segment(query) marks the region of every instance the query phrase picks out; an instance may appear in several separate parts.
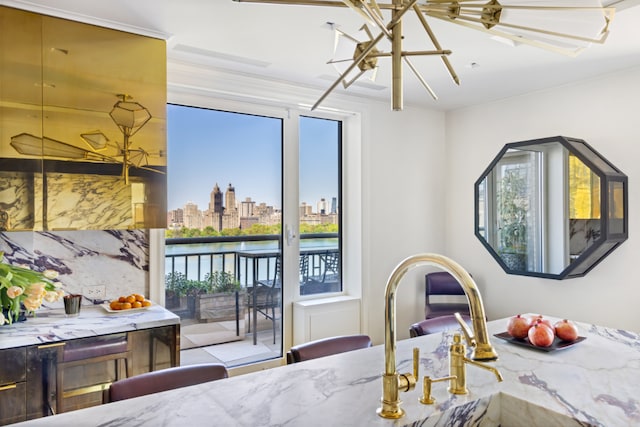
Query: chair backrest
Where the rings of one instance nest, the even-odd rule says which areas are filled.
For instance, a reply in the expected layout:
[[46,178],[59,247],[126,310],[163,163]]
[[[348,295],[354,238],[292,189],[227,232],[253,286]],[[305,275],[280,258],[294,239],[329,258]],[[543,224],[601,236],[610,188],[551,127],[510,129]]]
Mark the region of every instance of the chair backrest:
[[[414,337],[432,334],[446,331],[459,329],[460,326],[454,315],[446,315],[423,320],[419,322],[415,323],[410,326],[410,337]],[[470,327],[471,324],[471,318],[467,315],[462,314],[461,316]]]
[[425,317],[428,318],[452,314],[456,312],[463,314],[469,314],[468,302],[462,286],[458,282],[449,272],[433,272],[425,276],[426,283],[425,292]]
[[332,337],[318,340],[298,345],[291,348],[287,355],[287,363],[290,364],[341,353],[371,347],[372,343],[369,336],[359,334],[357,335],[349,335]]
[[228,378],[228,371],[224,365],[217,363],[209,363],[205,364],[188,365],[169,368],[145,373],[117,381],[111,384],[108,395],[108,400],[112,402],[164,391],[188,386],[221,379]]

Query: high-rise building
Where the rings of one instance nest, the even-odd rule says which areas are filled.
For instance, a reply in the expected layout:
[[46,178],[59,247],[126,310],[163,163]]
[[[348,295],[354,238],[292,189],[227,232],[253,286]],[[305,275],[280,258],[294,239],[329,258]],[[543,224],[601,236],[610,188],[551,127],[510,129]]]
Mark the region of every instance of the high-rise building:
[[252,198],[248,197],[245,200],[240,203],[240,217],[243,218],[252,217],[256,215],[254,215],[255,207],[255,202],[250,199]]
[[209,210],[218,213],[223,213],[223,195],[217,183],[216,183],[213,190],[210,194]]
[[329,213],[329,208],[328,203],[325,198],[321,198],[317,205],[317,210],[318,214],[323,215],[325,215]]
[[330,214],[336,214],[337,212],[337,197],[332,197],[331,208]]
[[202,213],[198,208],[197,204],[191,202],[187,202],[184,207],[184,213],[183,211],[184,219],[184,226],[187,228],[194,228],[201,229],[203,224],[202,223]]
[[240,218],[238,210],[236,203],[235,194],[235,189],[230,182],[225,194],[225,202],[224,213],[222,216],[222,229],[233,228],[238,228],[240,225]]

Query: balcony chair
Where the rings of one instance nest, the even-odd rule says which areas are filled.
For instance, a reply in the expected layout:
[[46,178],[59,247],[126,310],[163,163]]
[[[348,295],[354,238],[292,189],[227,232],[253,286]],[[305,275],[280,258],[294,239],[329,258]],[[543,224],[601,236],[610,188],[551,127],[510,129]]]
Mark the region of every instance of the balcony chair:
[[228,371],[224,365],[217,363],[202,364],[179,366],[145,373],[114,382],[109,389],[107,402],[112,402],[184,387],[198,384],[221,379],[228,378]]
[[426,275],[425,316],[426,319],[434,318],[447,315],[451,315],[457,312],[469,316],[470,312],[467,298],[462,287],[450,273],[446,272],[434,272]]
[[57,413],[65,412],[64,399],[106,390],[111,385],[111,381],[78,388],[67,390],[65,386],[65,376],[67,369],[111,361],[115,361],[115,381],[123,379],[120,362],[124,361],[126,378],[129,376],[132,366],[132,349],[126,333],[121,334],[74,340],[70,341],[59,348],[57,356],[58,360],[56,374],[56,407]]
[[293,346],[287,353],[287,364],[295,363],[336,354],[365,348],[372,347],[370,336],[358,334],[360,335],[350,335],[331,337]]
[[[414,337],[443,332],[451,330],[456,330],[461,328],[454,315],[444,315],[438,317],[426,319],[411,325],[409,331],[412,338]],[[471,318],[465,314],[460,314],[467,324],[467,325],[471,326]]]
[[[282,285],[281,284],[282,273],[281,258],[279,255],[276,259],[276,265],[272,279],[257,280],[252,291],[249,296],[249,306],[253,308],[255,306],[256,311],[272,321],[273,335],[273,343],[276,344],[276,322],[278,319],[275,312],[280,311]],[[252,312],[249,315],[249,333],[251,330],[251,320]],[[256,324],[253,328],[257,328]]]

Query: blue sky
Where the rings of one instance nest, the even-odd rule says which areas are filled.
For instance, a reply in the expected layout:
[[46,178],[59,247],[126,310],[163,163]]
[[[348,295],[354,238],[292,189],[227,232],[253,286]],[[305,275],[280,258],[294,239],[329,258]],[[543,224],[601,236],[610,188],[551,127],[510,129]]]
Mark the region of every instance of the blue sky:
[[[183,207],[189,201],[197,204],[201,210],[207,209],[211,192],[215,184],[224,192],[230,183],[235,187],[236,199],[240,201],[248,197],[259,203],[263,202],[281,208],[281,147],[282,123],[279,119],[172,105],[168,105],[168,206],[169,210]],[[314,206],[323,197],[330,201],[332,197],[337,197],[337,151],[336,147],[337,123],[333,121],[303,118],[300,127],[301,161],[300,190],[302,195],[300,201]]]

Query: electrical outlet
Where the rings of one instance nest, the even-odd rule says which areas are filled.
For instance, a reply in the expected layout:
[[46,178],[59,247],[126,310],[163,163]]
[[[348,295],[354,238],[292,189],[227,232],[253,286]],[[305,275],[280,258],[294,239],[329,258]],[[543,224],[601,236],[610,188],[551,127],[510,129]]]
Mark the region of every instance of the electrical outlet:
[[94,286],[83,287],[82,290],[84,296],[91,300],[100,300],[105,298],[106,294],[106,285],[98,285]]

